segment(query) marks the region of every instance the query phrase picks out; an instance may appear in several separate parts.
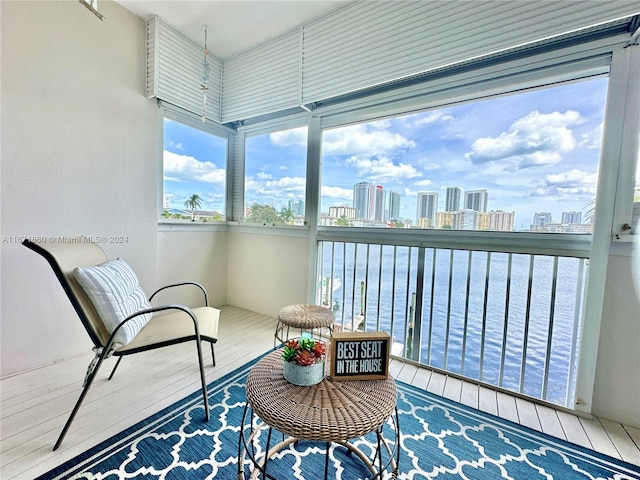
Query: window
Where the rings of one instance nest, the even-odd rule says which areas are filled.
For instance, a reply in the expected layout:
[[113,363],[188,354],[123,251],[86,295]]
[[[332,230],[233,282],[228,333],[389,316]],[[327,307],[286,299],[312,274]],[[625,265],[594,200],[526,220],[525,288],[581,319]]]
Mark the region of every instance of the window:
[[228,139],[182,122],[164,117],[163,167],[163,208],[162,219],[171,221],[206,222],[225,221],[226,177],[226,170]]
[[305,220],[306,165],[307,149],[307,126],[303,127],[247,137],[245,157],[245,198],[244,218],[245,222],[267,225],[303,225]]
[[324,130],[322,145],[322,177],[320,225],[438,229],[590,233],[596,189],[608,78],[600,77],[417,113]]

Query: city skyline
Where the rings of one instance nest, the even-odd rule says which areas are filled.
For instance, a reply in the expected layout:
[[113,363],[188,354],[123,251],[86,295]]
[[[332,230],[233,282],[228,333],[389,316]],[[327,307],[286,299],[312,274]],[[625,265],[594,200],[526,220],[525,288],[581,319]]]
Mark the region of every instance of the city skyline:
[[[438,192],[418,192],[418,202],[415,218],[393,217],[392,212],[392,197],[397,204],[399,195],[391,190],[385,191],[384,186],[366,182],[360,182],[353,187],[354,193],[353,205],[337,205],[330,207],[328,215],[323,215],[336,220],[343,216],[351,222],[356,221],[378,225],[398,221],[419,228],[444,228],[494,230],[514,230],[513,219],[516,212],[488,208],[489,193],[485,188],[465,191],[459,187],[446,187],[450,195],[445,201],[445,209],[438,209]],[[582,224],[582,212],[562,211],[560,220],[549,212],[535,212],[532,224],[522,230],[541,230],[548,225],[571,225]],[[378,218],[379,207],[381,200],[383,205],[389,205],[383,218]],[[591,229],[576,228],[571,231],[579,231],[583,233]],[[464,203],[460,204],[459,199],[464,197]],[[447,207],[455,209],[457,205],[457,210],[448,210]]]
[[[394,206],[400,218],[416,218],[419,192],[437,192],[440,204],[446,201],[446,188],[458,185],[463,191],[488,190],[488,209],[516,212],[515,230],[527,229],[533,222],[535,213],[542,210],[551,211],[559,221],[562,212],[584,212],[595,197],[608,78],[598,78],[373,121],[322,130],[322,161],[320,196],[320,213],[327,215],[331,206],[352,205],[354,200],[354,185],[363,181],[385,186],[383,190],[396,192]],[[244,206],[256,203],[273,205],[278,211],[292,200],[305,200],[307,128],[303,127],[247,137]],[[197,192],[204,200],[201,209],[225,211],[224,179],[226,174],[226,148],[218,148],[218,154],[202,153],[203,142],[195,142],[184,133],[165,121],[165,193],[170,195],[173,206],[181,207],[188,196]],[[388,197],[384,208],[389,210]]]

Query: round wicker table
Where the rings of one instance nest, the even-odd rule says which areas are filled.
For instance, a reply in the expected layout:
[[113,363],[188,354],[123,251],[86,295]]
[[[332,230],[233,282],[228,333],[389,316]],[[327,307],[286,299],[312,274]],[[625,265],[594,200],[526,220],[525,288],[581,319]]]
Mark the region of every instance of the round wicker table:
[[317,333],[316,337],[322,339],[322,333],[323,329],[327,329],[329,338],[335,319],[335,314],[329,308],[318,305],[312,305],[298,304],[296,305],[290,305],[281,309],[278,315],[278,319],[276,327],[274,345],[277,343],[285,343],[289,338],[290,329],[299,329],[300,333],[307,331],[313,334]]
[[[299,440],[326,442],[324,475],[327,479],[329,460],[329,448],[331,443],[339,444],[360,458],[371,474],[370,478],[381,478],[383,472],[390,468],[393,478],[397,477],[400,450],[399,445],[399,426],[396,406],[397,394],[395,380],[391,377],[381,380],[366,380],[332,381],[326,376],[320,383],[310,386],[296,386],[286,381],[283,376],[282,350],[275,350],[264,357],[253,366],[247,378],[246,389],[247,400],[241,424],[238,449],[238,479],[245,479],[245,455],[250,458],[250,478],[276,478],[267,471],[268,461],[274,454]],[[377,447],[372,459],[368,457],[348,441],[366,435],[375,431]],[[255,440],[262,429],[268,429],[266,444],[260,451],[267,452],[256,459]],[[270,445],[273,428],[282,434],[282,441],[274,446]]]

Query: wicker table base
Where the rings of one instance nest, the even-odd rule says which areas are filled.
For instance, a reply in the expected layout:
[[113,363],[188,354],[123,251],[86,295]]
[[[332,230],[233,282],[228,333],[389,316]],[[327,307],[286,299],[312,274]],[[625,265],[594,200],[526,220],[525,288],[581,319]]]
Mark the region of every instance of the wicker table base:
[[[371,473],[370,478],[381,478],[384,471],[390,469],[394,479],[397,475],[400,451],[398,417],[396,408],[397,392],[394,379],[345,381],[334,382],[327,378],[314,386],[296,386],[286,381],[283,376],[282,350],[276,350],[257,362],[249,374],[246,387],[247,399],[241,424],[238,446],[238,480],[245,479],[245,457],[250,459],[250,478],[277,478],[268,472],[268,461],[274,454],[299,440],[324,442],[326,446],[325,469],[325,480],[328,472],[330,443],[342,445],[359,458]],[[377,435],[377,449],[371,459],[348,441],[373,432]],[[256,459],[254,442],[263,429],[268,429],[266,443],[260,451],[267,452]],[[274,429],[282,434],[282,441],[272,447],[271,443],[272,433]],[[393,438],[387,438],[391,430]],[[383,460],[384,451],[388,457]]]
[[274,346],[278,343],[285,343],[289,338],[290,328],[301,333],[305,331],[312,333],[317,333],[316,337],[322,339],[322,333],[325,329],[328,333],[327,337],[330,337],[335,318],[335,314],[329,308],[317,305],[292,305],[282,308],[278,315],[278,319],[275,333]]

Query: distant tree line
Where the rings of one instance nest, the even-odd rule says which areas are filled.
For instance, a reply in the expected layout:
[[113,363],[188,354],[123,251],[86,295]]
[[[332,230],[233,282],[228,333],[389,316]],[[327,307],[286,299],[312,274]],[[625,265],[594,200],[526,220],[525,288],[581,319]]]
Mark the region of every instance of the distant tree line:
[[294,217],[294,214],[292,210],[283,206],[279,212],[271,205],[253,203],[250,208],[249,216],[245,217],[245,222],[262,224],[265,225],[269,225],[282,224],[287,225],[291,224]]

